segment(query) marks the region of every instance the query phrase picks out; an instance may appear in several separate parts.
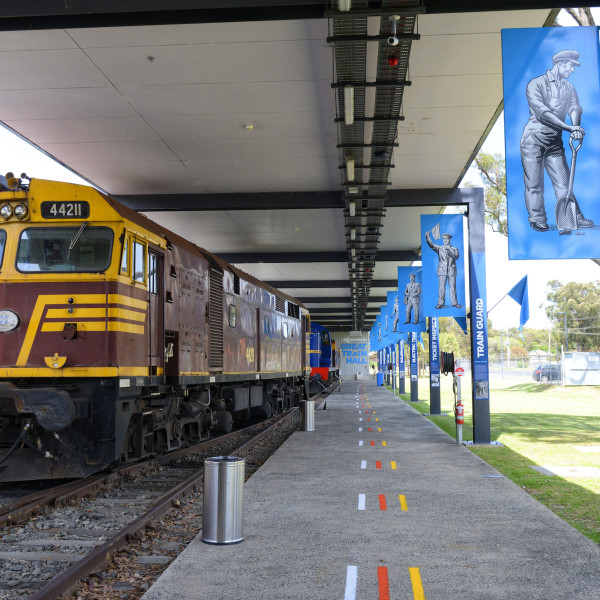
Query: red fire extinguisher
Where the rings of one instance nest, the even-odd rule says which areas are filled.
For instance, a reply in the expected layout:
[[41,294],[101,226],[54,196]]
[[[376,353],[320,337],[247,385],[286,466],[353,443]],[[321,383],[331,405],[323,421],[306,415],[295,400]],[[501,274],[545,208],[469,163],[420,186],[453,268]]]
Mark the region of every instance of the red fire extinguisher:
[[455,415],[456,425],[460,425],[464,424],[464,407],[461,401],[459,401],[456,406]]

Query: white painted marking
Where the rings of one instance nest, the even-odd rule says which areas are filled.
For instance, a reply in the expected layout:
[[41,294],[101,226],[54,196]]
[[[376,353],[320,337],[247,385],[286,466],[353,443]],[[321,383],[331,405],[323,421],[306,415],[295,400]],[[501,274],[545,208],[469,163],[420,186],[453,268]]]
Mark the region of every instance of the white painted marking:
[[362,461],[361,462],[361,469],[366,469],[367,463],[367,462],[368,461],[364,460]]
[[362,416],[360,419],[359,417],[359,421],[362,422],[363,420]]
[[363,446],[363,440],[360,440],[358,445],[361,446]]
[[357,566],[347,566],[347,571],[345,593],[344,600],[356,600],[357,576]]
[[359,494],[358,499],[358,510],[365,510],[366,501],[366,497],[365,494]]
[[362,426],[361,428],[360,426],[358,429],[359,432],[362,432],[363,430]]

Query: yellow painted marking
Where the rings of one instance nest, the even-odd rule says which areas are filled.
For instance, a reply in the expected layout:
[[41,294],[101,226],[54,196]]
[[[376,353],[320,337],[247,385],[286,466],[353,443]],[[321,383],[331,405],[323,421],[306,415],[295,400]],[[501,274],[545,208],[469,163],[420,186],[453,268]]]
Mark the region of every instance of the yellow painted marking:
[[[73,320],[67,322],[76,322],[78,326],[82,326],[80,330],[88,332],[92,331],[101,332],[106,331],[106,321],[84,322],[77,322]],[[42,325],[41,331],[45,333],[48,332],[55,332],[62,331],[66,322],[47,322]]]
[[378,422],[379,420],[379,418],[377,418],[374,420]]
[[396,461],[391,461],[391,466],[392,470],[396,470],[397,468]]
[[133,298],[119,294],[108,294],[108,304],[118,304],[135,308],[146,310],[148,306],[148,302],[145,300],[141,300]]
[[402,511],[408,511],[408,508],[406,499],[404,495],[399,495],[399,499]]
[[113,331],[125,333],[139,334],[142,335],[144,334],[144,326],[122,322],[111,321],[107,323],[108,331]]
[[378,428],[378,432],[381,432],[383,430],[380,428]]
[[119,368],[115,367],[65,367],[58,371],[52,368],[39,367],[33,368],[16,368],[0,369],[0,377],[8,378],[21,377],[100,377],[135,376],[148,376],[148,367],[123,367]]
[[382,441],[382,444],[384,447],[388,445],[387,444],[386,441]]
[[51,319],[64,319],[71,320],[87,318],[106,318],[106,307],[102,307],[100,308],[76,308],[73,314],[69,313],[67,308],[63,309],[49,309],[46,313],[46,318]]
[[118,308],[108,307],[108,318],[114,318],[145,322],[146,318],[146,313],[142,312],[132,311]]
[[415,567],[409,567],[409,570],[413,591],[414,600],[425,600],[425,597],[420,576],[419,569]]

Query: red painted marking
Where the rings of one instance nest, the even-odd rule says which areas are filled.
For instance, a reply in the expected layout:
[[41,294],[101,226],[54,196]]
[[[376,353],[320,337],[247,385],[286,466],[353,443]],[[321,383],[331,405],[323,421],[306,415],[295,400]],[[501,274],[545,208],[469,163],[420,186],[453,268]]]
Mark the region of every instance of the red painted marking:
[[379,496],[379,500],[380,510],[387,510],[385,495],[381,494]]
[[375,441],[370,441],[370,445],[373,446],[375,446]]
[[381,461],[376,461],[376,469],[381,469],[382,465]]
[[372,419],[368,418],[367,417],[367,421],[370,421]]
[[377,568],[378,574],[379,596],[379,600],[390,600],[389,586],[388,577],[387,567],[380,566]]
[[372,431],[372,428],[369,427],[368,430],[369,432]]

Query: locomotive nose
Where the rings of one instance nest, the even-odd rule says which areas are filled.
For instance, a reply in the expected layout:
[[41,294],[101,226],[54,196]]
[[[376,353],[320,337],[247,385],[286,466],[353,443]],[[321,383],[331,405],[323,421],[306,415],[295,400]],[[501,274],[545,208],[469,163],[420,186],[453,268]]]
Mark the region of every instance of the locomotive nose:
[[33,415],[42,429],[51,432],[57,432],[65,429],[74,421],[76,414],[76,408],[74,403],[67,392],[53,388],[18,389],[10,382],[0,382],[0,401],[5,400],[11,401],[17,414],[24,416]]

